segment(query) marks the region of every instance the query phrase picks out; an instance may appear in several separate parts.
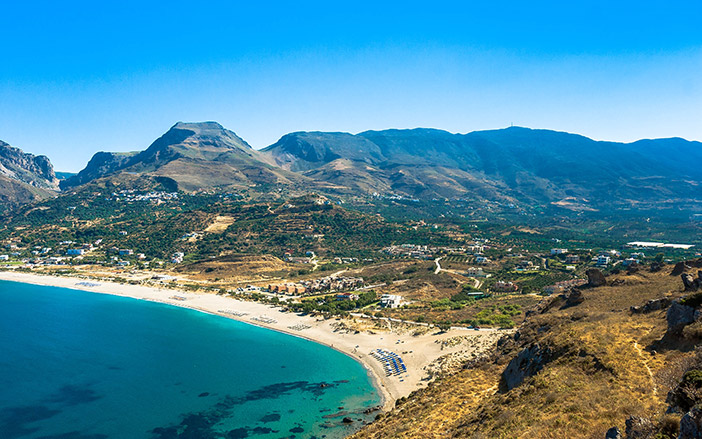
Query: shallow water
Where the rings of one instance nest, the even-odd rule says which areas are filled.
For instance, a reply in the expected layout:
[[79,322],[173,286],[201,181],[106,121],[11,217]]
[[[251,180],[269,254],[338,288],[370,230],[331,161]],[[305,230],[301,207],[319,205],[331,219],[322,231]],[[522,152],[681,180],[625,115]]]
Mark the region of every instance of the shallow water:
[[[0,281],[0,437],[41,439],[158,438],[219,438],[344,437],[375,414],[363,415],[362,410],[380,404],[380,398],[364,368],[350,357],[324,346],[296,337],[191,310],[126,298],[66,289]],[[341,423],[346,415],[356,421],[350,426]]]

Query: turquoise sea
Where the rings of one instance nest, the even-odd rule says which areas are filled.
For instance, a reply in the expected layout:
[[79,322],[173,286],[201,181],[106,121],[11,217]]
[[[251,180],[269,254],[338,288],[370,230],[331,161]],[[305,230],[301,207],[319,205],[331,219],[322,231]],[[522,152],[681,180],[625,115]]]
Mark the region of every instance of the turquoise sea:
[[[350,434],[376,414],[362,414],[365,409],[380,404],[380,398],[364,368],[350,357],[324,346],[296,337],[191,310],[120,297],[59,288],[0,281],[0,437],[4,439],[201,438],[337,438]],[[355,420],[350,426],[341,422],[345,416]]]

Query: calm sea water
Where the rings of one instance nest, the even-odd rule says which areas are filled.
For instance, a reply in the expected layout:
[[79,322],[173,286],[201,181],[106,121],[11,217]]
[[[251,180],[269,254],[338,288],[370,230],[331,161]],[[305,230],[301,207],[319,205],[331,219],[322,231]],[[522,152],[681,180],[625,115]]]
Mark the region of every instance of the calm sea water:
[[[0,281],[0,435],[3,439],[200,438],[280,438],[343,437],[358,428],[359,419],[370,420],[362,411],[381,402],[363,366],[333,349],[295,337],[195,311],[120,297],[56,288]],[[341,420],[348,415],[357,427],[344,425]]]

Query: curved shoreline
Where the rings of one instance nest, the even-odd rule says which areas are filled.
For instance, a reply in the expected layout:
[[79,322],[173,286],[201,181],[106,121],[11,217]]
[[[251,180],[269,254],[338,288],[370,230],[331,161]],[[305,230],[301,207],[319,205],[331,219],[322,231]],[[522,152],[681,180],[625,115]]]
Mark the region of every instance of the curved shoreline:
[[[369,377],[372,385],[377,391],[380,397],[381,401],[380,405],[384,411],[388,411],[393,407],[387,407],[388,404],[394,404],[394,400],[382,383],[381,379],[373,368],[359,358],[348,352],[336,347],[332,344],[309,337],[299,333],[295,333],[290,330],[268,326],[258,322],[247,321],[243,319],[229,314],[212,311],[196,307],[186,306],[181,304],[157,300],[142,299],[125,296],[120,296],[144,301],[158,303],[179,308],[188,309],[206,314],[227,318],[242,323],[258,327],[264,329],[271,330],[291,336],[300,338],[326,347],[332,349],[349,357],[362,366]],[[163,289],[166,291],[180,292],[179,290]],[[81,290],[82,291],[94,292],[95,291]],[[3,280],[0,274],[0,280]]]
[[[336,350],[352,358],[365,368],[381,398],[383,412],[392,410],[397,399],[408,396],[411,392],[426,385],[426,367],[441,356],[460,351],[460,347],[443,349],[439,342],[443,339],[469,334],[476,337],[495,335],[495,330],[467,331],[463,329],[452,329],[446,332],[415,336],[405,331],[390,330],[356,331],[340,331],[334,326],[338,319],[321,319],[307,315],[303,316],[288,312],[280,313],[280,308],[272,305],[238,300],[234,298],[207,293],[184,292],[180,290],[141,285],[121,284],[108,281],[73,277],[0,270],[0,280],[50,286],[130,298],[161,303],[228,318],[233,320],[305,339]],[[378,348],[389,350],[401,354],[408,371],[401,376],[386,376],[382,363],[368,354]],[[251,320],[263,315],[270,321]],[[291,327],[301,324],[305,326],[301,331]],[[231,314],[231,308],[240,315]],[[174,299],[175,294],[183,300]]]
[[[289,329],[277,327],[259,322],[247,320],[237,316],[187,304],[173,300],[162,300],[144,297],[138,297],[128,294],[122,294],[117,290],[125,285],[107,281],[93,281],[99,282],[101,286],[107,285],[117,288],[115,292],[100,291],[95,287],[74,284],[83,281],[75,278],[57,276],[34,273],[23,273],[0,270],[0,280],[69,289],[100,294],[105,294],[137,300],[162,304],[227,318],[242,323],[300,338],[316,343],[335,350],[351,358],[363,367],[370,379],[372,385],[376,390],[381,400],[382,411],[388,411],[392,409],[395,399],[386,388],[376,370],[359,356],[354,356],[353,352],[349,352],[326,341],[296,333]],[[160,289],[146,286],[128,285],[135,288],[144,288],[161,292],[184,294],[189,294],[179,290],[164,288]],[[267,308],[271,306],[257,303],[256,304]],[[74,282],[73,285],[67,285],[65,281]],[[244,303],[235,299],[226,298],[237,302]]]

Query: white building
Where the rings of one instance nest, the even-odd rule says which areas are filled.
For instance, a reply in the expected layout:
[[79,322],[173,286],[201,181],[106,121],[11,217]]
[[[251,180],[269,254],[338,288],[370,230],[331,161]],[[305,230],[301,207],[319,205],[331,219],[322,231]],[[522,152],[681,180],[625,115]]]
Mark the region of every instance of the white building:
[[599,255],[597,259],[597,265],[604,266],[608,265],[610,263],[611,259],[609,256],[605,255]]
[[0,255],[0,261],[5,261],[9,260],[9,256],[7,255]]
[[564,248],[552,248],[550,252],[551,252],[551,255],[559,255],[564,254],[568,252],[568,249]]
[[483,277],[486,275],[485,274],[482,268],[478,267],[469,267],[467,270],[467,275],[471,277]]
[[398,295],[383,294],[381,297],[380,302],[381,307],[392,308],[396,308],[400,306],[402,301],[402,297]]
[[68,249],[66,253],[68,255],[81,255],[85,254],[85,250],[81,248],[76,248],[72,249]]

